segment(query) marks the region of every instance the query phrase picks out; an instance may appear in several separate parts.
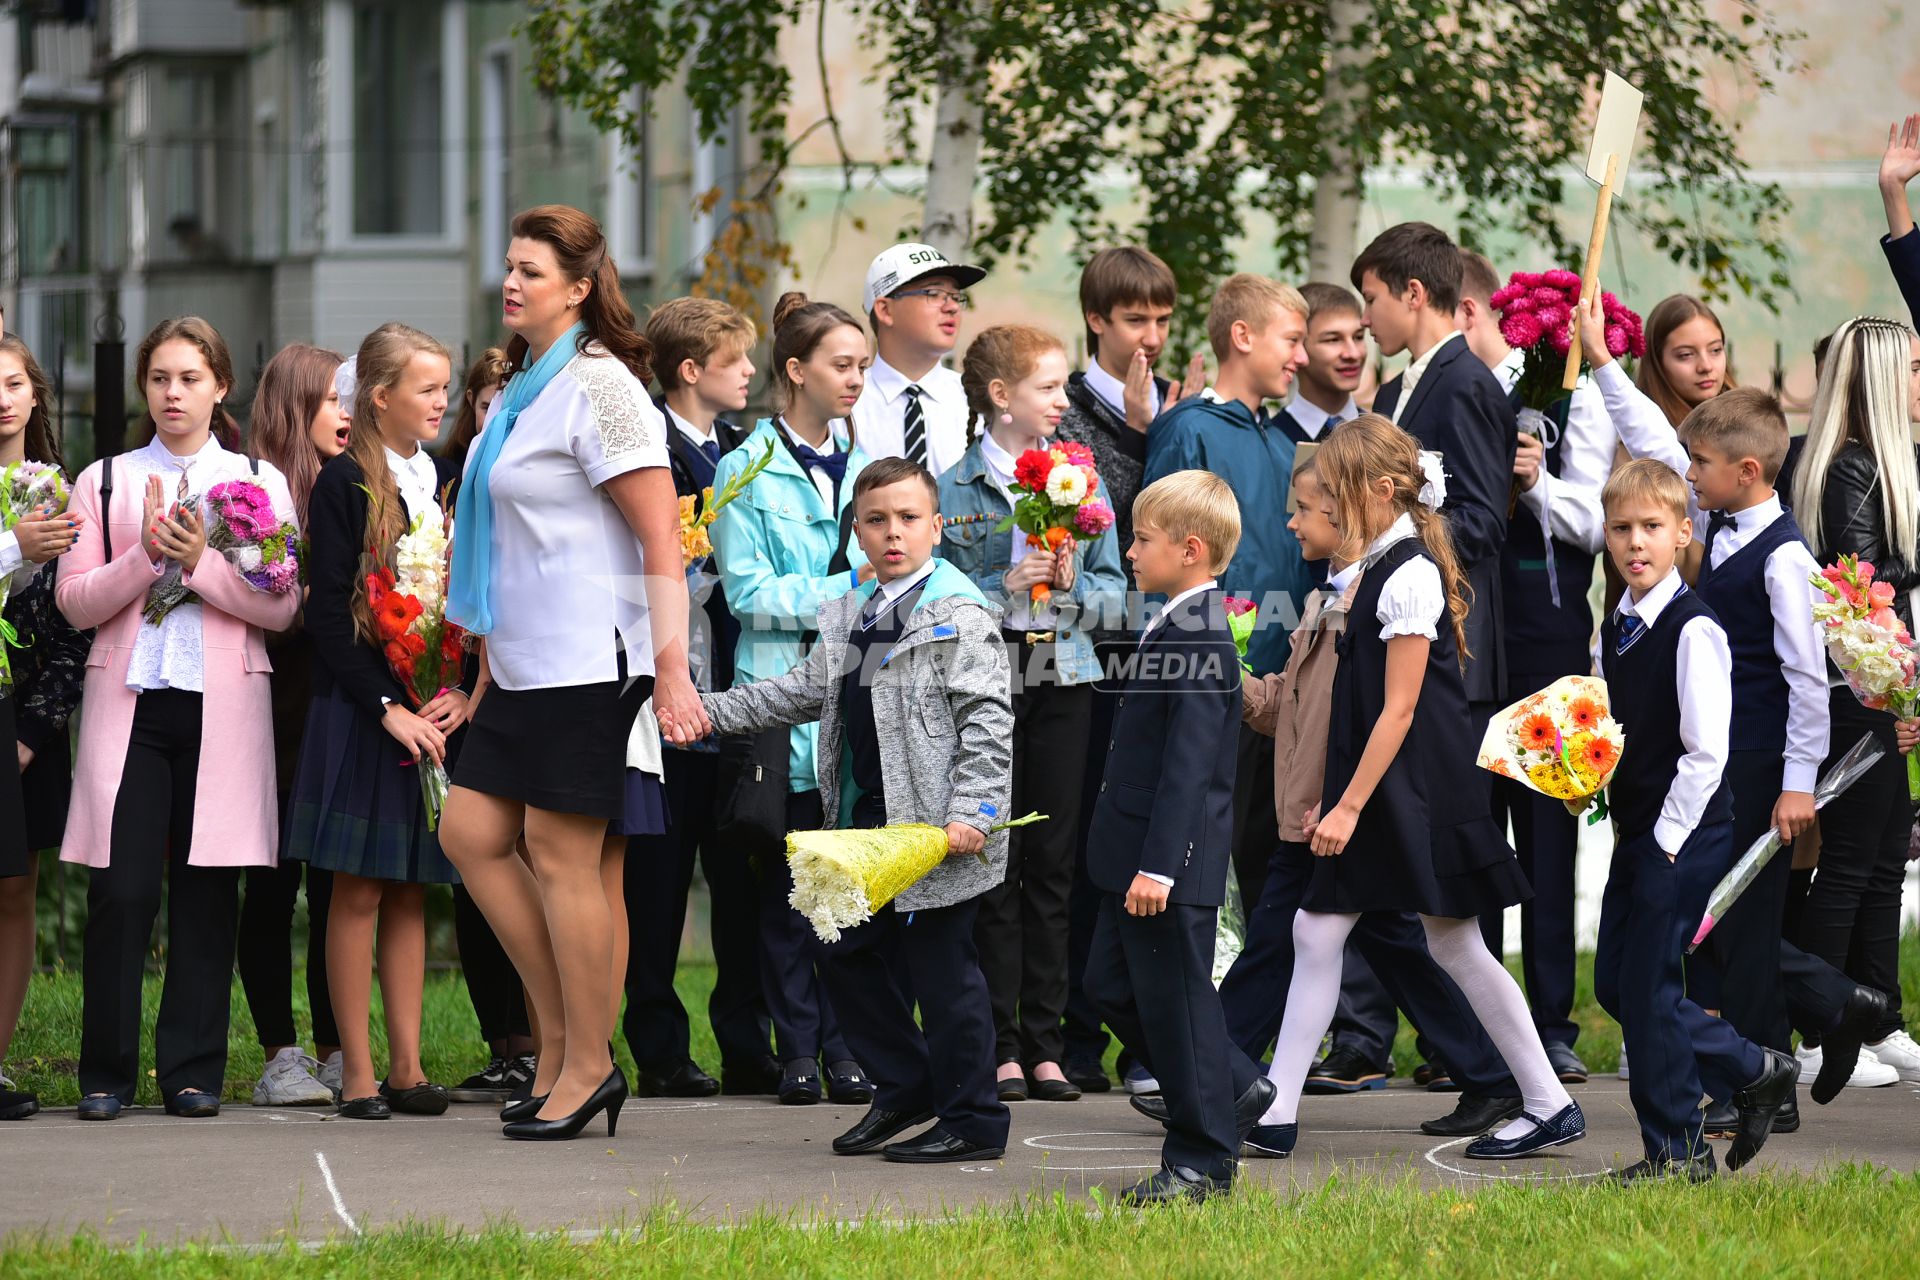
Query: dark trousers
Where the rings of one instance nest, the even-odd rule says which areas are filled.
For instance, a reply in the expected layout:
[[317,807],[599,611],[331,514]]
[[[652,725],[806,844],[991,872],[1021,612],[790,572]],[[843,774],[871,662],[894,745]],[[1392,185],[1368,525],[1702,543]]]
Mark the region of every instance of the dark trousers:
[[689,1017],[673,985],[696,857],[709,890],[711,939],[717,976],[707,1009],[723,1064],[759,1062],[770,1053],[770,1026],[761,988],[758,891],[746,850],[737,843],[713,839],[718,758],[715,754],[670,749],[663,752],[664,786],[670,823],[666,834],[632,837],[626,862],[624,890],[632,938],[625,982],[627,1000],[622,1029],[637,1064],[667,1066],[690,1057]]
[[[1039,812],[1055,815],[1054,820],[1011,832],[1006,878],[979,898],[976,940],[991,1001],[998,1062],[1060,1062],[1065,1049],[1061,1026],[1068,990],[1068,940],[1075,853],[1079,843],[1077,808],[1083,788],[1092,693],[1089,685],[1065,686],[1028,679],[1013,695],[1012,814]],[[1009,655],[1027,672],[1035,661],[1048,661],[1052,645],[1029,646],[1010,642]]]
[[[1111,688],[1097,687],[1092,692],[1087,754],[1080,801],[1072,886],[1070,894],[1067,957],[1068,994],[1062,1025],[1064,1054],[1068,1061],[1099,1069],[1110,1041],[1101,1014],[1084,992],[1084,974],[1102,895],[1086,876],[1086,836],[1098,796],[1112,734],[1118,693]],[[1119,1065],[1123,1073],[1133,1053],[1123,1045]]]
[[1734,859],[1731,822],[1720,822],[1696,830],[1672,862],[1649,832],[1624,840],[1615,850],[1603,897],[1594,975],[1596,1000],[1620,1023],[1634,1062],[1628,1089],[1640,1125],[1645,1153],[1651,1160],[1689,1159],[1703,1151],[1701,1095],[1723,1101],[1756,1078],[1766,1065],[1764,1055],[1722,1018],[1710,1016],[1684,992],[1682,956],[1700,921],[1707,899]]
[[138,1082],[142,977],[149,943],[161,903],[163,881],[169,881],[165,972],[155,1034],[157,1084],[164,1098],[192,1088],[218,1096],[223,1087],[235,942],[239,869],[189,865],[196,778],[201,746],[201,695],[162,689],[139,695],[110,833],[110,865],[90,872],[83,972],[84,1006],[79,1078],[81,1092],[112,1094],[131,1103]]
[[[1517,1085],[1462,993],[1431,957],[1419,918],[1410,912],[1363,912],[1349,939],[1412,1023],[1430,1037],[1464,1092],[1478,1096],[1518,1097]],[[1221,984],[1220,995],[1230,1039],[1251,1059],[1263,1058],[1281,1025],[1294,967],[1293,921],[1312,872],[1313,858],[1306,844],[1282,843],[1271,859],[1260,900],[1248,917],[1244,949]]]
[[[1570,1015],[1574,1003],[1576,871],[1575,866],[1580,820],[1568,812],[1563,802],[1532,791],[1511,780],[1492,777],[1493,820],[1503,831],[1511,821],[1515,848],[1522,870],[1533,889],[1533,897],[1520,906],[1524,986],[1535,1027],[1544,1043],[1573,1047],[1579,1030]],[[1503,956],[1503,911],[1482,914],[1480,927],[1494,957]]]
[[1106,893],[1102,898],[1086,974],[1087,991],[1125,1043],[1143,1044],[1171,1116],[1163,1146],[1163,1163],[1187,1167],[1215,1178],[1231,1178],[1238,1163],[1235,1102],[1259,1074],[1256,1065],[1230,1041],[1220,999],[1211,979],[1218,908],[1174,903],[1158,915],[1138,917],[1127,914],[1121,895]]
[[1882,743],[1886,754],[1836,803],[1821,813],[1821,857],[1800,913],[1800,947],[1843,971],[1856,982],[1888,994],[1887,1018],[1868,1037],[1875,1041],[1902,1027],[1898,962],[1900,906],[1912,809],[1908,799],[1905,760],[1896,750],[1892,716],[1861,707],[1847,689],[1832,690],[1830,704],[1833,749],[1827,767],[1867,732]]
[[326,977],[325,956],[326,924],[332,884],[332,872],[297,861],[284,861],[275,867],[246,867],[237,936],[237,965],[260,1045],[266,1048],[299,1044],[292,1004],[292,926],[304,869],[309,917],[306,984],[315,1046],[331,1046],[339,1043]]
[[1234,796],[1232,804],[1233,830],[1233,869],[1243,905],[1258,901],[1270,858],[1280,842],[1275,787],[1275,739],[1260,733],[1242,724],[1238,738]]
[[[788,903],[793,886],[786,858],[774,849],[760,859],[758,897],[761,983],[766,1006],[773,1026],[778,1057],[784,1061],[810,1057],[828,1063],[854,1058],[872,1075],[872,1065],[850,1053],[827,986],[816,969],[818,942],[809,921]],[[819,791],[790,792],[787,799],[788,830],[818,830],[824,822],[824,811]]]
[[1392,1049],[1399,1025],[1399,1014],[1393,998],[1358,948],[1350,940],[1343,954],[1340,996],[1329,1030],[1332,1047],[1357,1051],[1371,1064],[1384,1070],[1390,1066]]
[[[1717,923],[1700,948],[1686,958],[1687,994],[1702,1007],[1716,1009],[1746,1040],[1788,1053],[1792,1048],[1782,971],[1782,934],[1791,850],[1781,849]],[[1783,761],[1779,750],[1732,750],[1724,775],[1733,803],[1732,848],[1735,859],[1769,830],[1783,777]]]
[[[947,1130],[967,1142],[989,1147],[1005,1147],[1011,1120],[997,1093],[991,1008],[975,942],[977,898],[946,907],[903,911],[890,905],[831,944],[814,943],[821,957],[821,974],[855,1058],[874,1082],[877,1108],[913,1113],[933,1111]],[[921,1024],[913,1018],[913,991],[940,994],[921,1005]]]
[[516,971],[482,912],[462,884],[453,886],[455,936],[464,980],[479,1026],[481,1038],[492,1047],[511,1037],[530,1037],[532,1033],[522,984]]

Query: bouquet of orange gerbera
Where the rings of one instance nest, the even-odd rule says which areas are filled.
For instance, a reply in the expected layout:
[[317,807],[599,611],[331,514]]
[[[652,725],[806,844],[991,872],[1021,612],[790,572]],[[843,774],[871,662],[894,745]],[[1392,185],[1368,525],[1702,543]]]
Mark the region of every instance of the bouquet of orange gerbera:
[[1598,809],[1589,821],[1596,821],[1606,813],[1602,792],[1619,761],[1624,744],[1624,732],[1611,715],[1606,682],[1593,676],[1568,676],[1496,714],[1490,721],[1479,750],[1478,765],[1538,792],[1563,800],[1576,814],[1598,800]]

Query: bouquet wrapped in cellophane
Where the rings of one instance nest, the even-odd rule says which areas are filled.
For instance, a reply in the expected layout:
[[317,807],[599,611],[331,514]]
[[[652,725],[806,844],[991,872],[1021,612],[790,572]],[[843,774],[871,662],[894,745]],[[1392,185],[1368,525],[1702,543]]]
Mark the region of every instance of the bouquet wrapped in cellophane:
[[[1785,844],[1777,829],[1771,828],[1753,843],[1716,886],[1711,895],[1700,925],[1687,948],[1689,955],[1693,952]],[[1814,794],[1815,811],[1823,809],[1860,778],[1884,755],[1884,748],[1870,735],[1863,735],[1847,753],[1818,780]]]
[[[1814,620],[1820,627],[1828,655],[1857,699],[1868,708],[1888,711],[1900,720],[1912,719],[1920,709],[1920,653],[1916,653],[1915,640],[1895,611],[1896,591],[1891,584],[1876,580],[1873,564],[1845,554],[1810,580],[1824,595],[1811,606]],[[1920,753],[1905,758],[1910,802],[1920,807]]]
[[1567,676],[1496,714],[1490,721],[1479,750],[1477,765],[1536,791],[1563,800],[1575,814],[1598,802],[1590,823],[1604,816],[1606,811],[1602,793],[1620,759],[1624,744],[1623,728],[1612,718],[1606,681],[1594,676]]
[[[48,519],[66,511],[70,495],[65,476],[56,465],[32,461],[10,463],[0,471],[0,530],[11,530],[24,518],[37,512]],[[22,647],[32,640],[22,641],[9,622],[0,616],[0,692],[10,687],[13,681],[7,648]],[[10,593],[11,578],[0,578],[0,607],[4,607]]]
[[[898,824],[874,829],[791,832],[787,837],[787,855],[794,884],[789,904],[807,918],[823,942],[838,942],[842,932],[872,919],[872,915],[935,869],[949,856],[949,840],[944,828],[926,824]],[[1047,820],[1046,815],[1034,813],[991,827],[992,833]]]

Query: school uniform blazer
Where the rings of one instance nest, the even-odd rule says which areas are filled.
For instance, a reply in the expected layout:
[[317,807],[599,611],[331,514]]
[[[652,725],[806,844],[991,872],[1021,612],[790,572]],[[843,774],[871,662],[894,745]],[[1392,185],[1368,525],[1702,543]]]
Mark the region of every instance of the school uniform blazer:
[[1223,590],[1213,589],[1182,600],[1146,632],[1117,700],[1110,747],[1086,842],[1088,879],[1101,891],[1125,894],[1137,873],[1145,871],[1173,878],[1170,902],[1215,907],[1223,903],[1232,845],[1232,802],[1242,701],[1241,669],[1225,619]]
[[[1517,435],[1517,414],[1496,377],[1469,349],[1464,339],[1455,339],[1436,352],[1397,422],[1426,448],[1441,453],[1448,487],[1443,510],[1447,516],[1455,550],[1474,596],[1465,628],[1470,657],[1464,675],[1469,702],[1498,702],[1506,696],[1506,665],[1502,629],[1501,555],[1505,540]],[[1373,408],[1392,417],[1405,381],[1398,375],[1382,386]]]
[[[278,829],[270,674],[263,633],[289,628],[300,606],[300,591],[271,596],[252,589],[222,554],[209,548],[184,582],[203,601],[203,723],[189,864],[210,867],[273,866],[277,861]],[[72,803],[62,845],[61,860],[96,867],[108,867],[114,811],[138,696],[126,683],[146,598],[157,577],[141,544],[144,485],[121,477],[103,519],[100,502],[102,463],[94,462],[74,484],[70,506],[84,517],[85,536],[58,562],[55,603],[77,629],[97,629],[87,660]],[[262,461],[253,479],[266,490],[281,518],[292,522],[295,510],[285,478]],[[104,562],[101,528],[109,528],[115,556]]]
[[1881,243],[1893,275],[1916,325],[1920,325],[1920,229],[1909,231],[1897,239],[1883,234]]

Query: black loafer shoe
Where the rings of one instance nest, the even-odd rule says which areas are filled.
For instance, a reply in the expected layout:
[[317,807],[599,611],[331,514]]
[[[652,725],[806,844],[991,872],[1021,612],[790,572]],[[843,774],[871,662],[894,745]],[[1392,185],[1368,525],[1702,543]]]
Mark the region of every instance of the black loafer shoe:
[[874,1107],[854,1126],[833,1140],[832,1149],[836,1155],[862,1155],[881,1149],[904,1132],[930,1122],[934,1117],[932,1112],[891,1111]]
[[217,1116],[220,1110],[220,1101],[216,1095],[198,1090],[184,1090],[165,1100],[164,1107],[168,1115],[185,1118],[209,1118]]
[[1709,1139],[1726,1140],[1734,1137],[1739,1127],[1739,1113],[1730,1101],[1724,1102],[1711,1102],[1705,1109],[1703,1119],[1703,1135]]
[[1000,1159],[1004,1154],[1004,1146],[985,1146],[969,1142],[948,1131],[944,1125],[935,1125],[933,1129],[917,1138],[883,1147],[883,1158],[891,1162],[921,1164],[952,1163]]
[[343,1100],[338,1104],[337,1113],[341,1118],[357,1120],[386,1120],[391,1118],[392,1109],[387,1099],[377,1094],[360,1098]]
[[1303,1093],[1317,1095],[1344,1094],[1385,1089],[1388,1072],[1371,1062],[1362,1053],[1352,1047],[1336,1045],[1323,1060],[1313,1065],[1304,1083]]
[[1212,1178],[1186,1166],[1164,1166],[1151,1176],[1121,1192],[1120,1203],[1133,1207],[1177,1203],[1200,1203],[1215,1196],[1227,1194],[1231,1189],[1231,1180]]
[[656,1063],[638,1070],[637,1094],[643,1097],[694,1098],[713,1096],[721,1090],[720,1082],[706,1073],[690,1059],[683,1059],[677,1062]]
[[1821,1039],[1822,1063],[1809,1093],[1816,1103],[1824,1105],[1832,1101],[1850,1079],[1868,1034],[1884,1020],[1888,1003],[1887,995],[1875,989],[1857,986],[1845,1003],[1836,1026],[1824,1032]]
[[120,1098],[114,1095],[86,1096],[78,1102],[77,1113],[78,1119],[94,1121],[110,1121],[118,1118],[123,1108]]
[[1170,1112],[1164,1096],[1157,1094],[1148,1095],[1140,1094],[1133,1094],[1128,1097],[1129,1105],[1137,1112],[1163,1126],[1168,1125],[1170,1118]]
[[1775,1112],[1772,1123],[1772,1132],[1776,1134],[1789,1134],[1797,1132],[1800,1127],[1800,1115],[1797,1104],[1797,1096],[1790,1095],[1785,1103]]
[[1437,1064],[1432,1062],[1420,1062],[1415,1068],[1412,1074],[1412,1080],[1416,1087],[1427,1088],[1434,1077]]
[[1428,1135],[1446,1137],[1479,1136],[1490,1132],[1522,1113],[1523,1103],[1519,1097],[1485,1097],[1463,1094],[1452,1113],[1446,1116],[1421,1123],[1420,1130]]
[[1717,1170],[1711,1148],[1703,1150],[1702,1154],[1689,1160],[1664,1159],[1657,1161],[1645,1159],[1612,1174],[1613,1180],[1622,1185],[1633,1185],[1680,1177],[1692,1183],[1708,1182],[1716,1176]]
[[874,1087],[857,1063],[849,1059],[829,1063],[827,1070],[827,1096],[831,1102],[842,1105],[862,1105],[871,1104],[876,1096]]
[[1048,1102],[1063,1102],[1079,1100],[1082,1096],[1080,1088],[1070,1080],[1033,1077],[1030,1082],[1031,1096],[1034,1100]]
[[37,1113],[40,1108],[37,1096],[29,1092],[0,1089],[0,1121],[13,1120],[23,1120]]
[[1298,1123],[1272,1125],[1256,1125],[1243,1139],[1242,1146],[1244,1151],[1260,1158],[1277,1159],[1290,1158],[1297,1141]]
[[379,1084],[379,1095],[385,1099],[393,1112],[425,1116],[438,1116],[445,1113],[449,1104],[448,1094],[443,1086],[423,1081],[405,1088],[397,1088],[384,1080]]
[[817,1059],[809,1057],[792,1059],[785,1063],[777,1094],[780,1103],[786,1105],[814,1105],[822,1100],[822,1083]]
[[1111,1090],[1112,1082],[1099,1062],[1088,1062],[1068,1057],[1063,1063],[1063,1075],[1085,1094],[1104,1093]]
[[1545,1120],[1522,1114],[1535,1125],[1531,1131],[1509,1139],[1501,1139],[1488,1132],[1468,1145],[1464,1153],[1469,1158],[1485,1160],[1504,1160],[1521,1158],[1543,1150],[1577,1141],[1585,1136],[1584,1115],[1576,1102],[1571,1103]]
[[1725,1158],[1728,1169],[1737,1170],[1755,1158],[1771,1133],[1776,1112],[1792,1097],[1798,1073],[1796,1060],[1776,1050],[1763,1050],[1767,1060],[1759,1076],[1735,1095],[1733,1101],[1739,1117],[1739,1124]]
[[721,1093],[726,1096],[753,1096],[778,1094],[782,1079],[782,1070],[778,1061],[769,1055],[757,1061],[723,1062]]
[[1560,1082],[1564,1084],[1587,1083],[1590,1073],[1583,1061],[1570,1046],[1557,1043],[1549,1043],[1544,1046],[1550,1064]]

